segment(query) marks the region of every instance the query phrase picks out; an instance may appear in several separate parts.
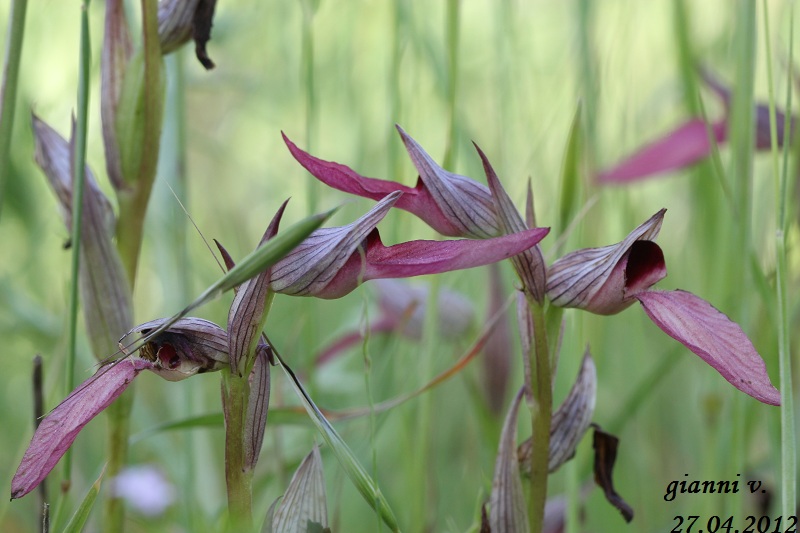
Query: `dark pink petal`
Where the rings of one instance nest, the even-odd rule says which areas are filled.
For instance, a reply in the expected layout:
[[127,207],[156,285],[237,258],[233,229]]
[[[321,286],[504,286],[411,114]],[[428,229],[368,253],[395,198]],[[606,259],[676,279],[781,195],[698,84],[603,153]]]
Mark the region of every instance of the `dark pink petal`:
[[677,290],[675,291],[646,291],[636,295],[651,320],[666,333],[683,344],[714,368],[736,388],[764,403],[772,405],[780,405],[780,393],[771,383],[763,360],[740,327],[706,301],[688,292]]
[[391,181],[383,180],[361,176],[347,166],[317,158],[300,149],[284,134],[283,138],[293,156],[304,168],[316,178],[327,185],[338,190],[348,193],[378,201],[393,192],[399,191],[404,194],[395,202],[395,207],[405,210],[415,215],[443,235],[450,236],[461,236],[460,230],[451,222],[445,216],[421,181],[413,188]]
[[403,243],[388,247],[383,245],[376,231],[368,239],[364,280],[388,278],[408,277],[452,271],[486,265],[514,256],[538,244],[549,232],[549,228],[535,228],[518,233],[481,240],[468,240],[432,241],[420,240]]
[[331,281],[312,295],[323,298],[338,298],[350,292],[363,282],[372,279],[401,278],[440,273],[486,265],[511,257],[535,245],[549,232],[549,228],[535,228],[521,233],[482,240],[468,240],[432,241],[420,240],[403,243],[388,247],[384,246],[377,230],[373,230],[367,238],[365,254],[354,252]]
[[725,142],[727,125],[724,120],[708,126],[702,119],[694,118],[683,124],[665,136],[649,144],[611,169],[600,173],[597,179],[603,183],[625,183],[668,172],[683,169],[710,155],[712,146],[709,136],[713,137],[717,144]]
[[40,484],[53,468],[71,445],[83,427],[98,414],[112,403],[128,386],[136,375],[144,369],[152,368],[152,364],[146,360],[126,358],[112,365],[104,367],[77,388],[49,414],[43,420],[36,431],[12,481],[11,499],[20,498]]
[[455,236],[465,236],[482,239],[500,234],[500,227],[491,193],[487,187],[469,178],[444,170],[423,150],[421,146],[400,127],[396,126],[424,185],[445,217],[459,230]]

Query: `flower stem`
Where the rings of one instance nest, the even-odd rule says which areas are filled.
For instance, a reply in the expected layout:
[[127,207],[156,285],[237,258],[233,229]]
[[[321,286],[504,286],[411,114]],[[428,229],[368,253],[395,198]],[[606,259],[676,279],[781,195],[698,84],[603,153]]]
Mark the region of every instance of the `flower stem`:
[[230,531],[249,531],[252,526],[252,505],[251,501],[252,485],[252,471],[246,468],[244,448],[244,436],[249,396],[248,374],[240,377],[225,369],[222,383],[223,407],[225,414],[225,467],[229,516],[228,525]]
[[[766,58],[768,76],[771,148],[773,171],[775,183],[775,201],[776,223],[775,244],[776,262],[777,324],[781,401],[781,499],[780,510],[790,515],[794,513],[797,495],[796,444],[796,433],[792,384],[792,370],[789,332],[790,328],[787,310],[787,266],[786,234],[788,230],[787,218],[788,160],[791,149],[797,150],[797,144],[794,138],[786,142],[783,155],[783,169],[779,171],[778,137],[771,56],[768,4],[766,0],[762,2],[763,10]],[[789,25],[788,64],[793,65],[792,52],[793,48],[794,15],[793,4],[790,8]],[[792,109],[791,79],[787,84],[786,109]],[[784,139],[790,139],[791,121],[786,120],[782,134]]]
[[530,359],[532,396],[533,400],[530,405],[533,442],[533,448],[531,457],[529,515],[531,533],[540,533],[543,527],[545,502],[547,494],[550,431],[552,412],[552,384],[551,367],[543,307],[530,296],[528,301],[533,323],[533,337],[529,355]]

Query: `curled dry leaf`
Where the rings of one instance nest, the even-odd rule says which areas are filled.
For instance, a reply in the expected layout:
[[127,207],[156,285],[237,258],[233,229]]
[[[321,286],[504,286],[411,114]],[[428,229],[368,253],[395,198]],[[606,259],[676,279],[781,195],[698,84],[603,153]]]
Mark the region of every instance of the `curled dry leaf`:
[[611,434],[603,432],[597,425],[594,425],[594,432],[593,445],[595,452],[594,471],[595,477],[595,481],[603,490],[607,499],[613,506],[619,510],[626,522],[630,522],[633,518],[634,513],[632,508],[625,501],[615,490],[613,484],[613,470],[616,458],[619,439]]

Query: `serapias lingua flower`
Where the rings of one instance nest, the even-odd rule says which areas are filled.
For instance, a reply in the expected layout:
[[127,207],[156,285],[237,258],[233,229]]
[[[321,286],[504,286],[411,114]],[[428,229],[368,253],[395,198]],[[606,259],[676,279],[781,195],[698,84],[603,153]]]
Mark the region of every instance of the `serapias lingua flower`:
[[[616,184],[630,182],[686,168],[710,156],[714,145],[722,145],[727,142],[729,122],[728,117],[731,99],[731,90],[705,69],[701,69],[701,75],[706,84],[722,102],[725,110],[723,118],[710,123],[705,122],[702,118],[694,117],[682,123],[671,131],[640,149],[613,167],[598,174],[597,178],[601,183]],[[769,106],[763,102],[755,105],[755,135],[754,144],[756,150],[767,150],[771,147]],[[784,147],[784,135],[787,116],[781,110],[776,110],[776,122],[777,146]],[[794,130],[796,120],[794,116],[790,116],[790,131]]]
[[[126,390],[134,378],[144,370],[149,370],[168,380],[176,381],[201,372],[216,370],[227,364],[227,334],[217,325],[205,320],[196,318],[184,318],[151,340],[140,349],[139,357],[127,357],[101,367],[95,374],[80,385],[44,418],[35,432],[12,481],[11,499],[20,498],[38,486],[55,466],[87,423],[105,409]],[[160,326],[166,318],[140,325],[129,333],[140,332],[145,333]]]
[[[528,229],[533,224],[526,224],[513,205],[484,154],[476,144],[476,149],[482,160],[488,181],[489,187],[471,179],[448,171],[439,166],[423,148],[401,128],[396,126],[411,159],[419,173],[417,185],[413,188],[395,182],[364,177],[344,165],[319,159],[301,150],[284,135],[284,139],[294,157],[315,177],[327,185],[342,191],[377,200],[390,193],[399,192],[404,194],[395,201],[394,206],[412,213],[443,235],[485,239],[504,234],[517,234]],[[534,246],[513,257],[512,261],[523,284],[523,290],[541,304],[544,298],[545,268],[538,246]]]
[[284,135],[284,140],[295,159],[318,180],[335,189],[378,201],[393,192],[400,191],[404,193],[395,203],[395,207],[411,212],[442,235],[452,237],[486,238],[499,235],[501,226],[497,219],[489,188],[467,177],[443,170],[402,128],[396,126],[411,159],[420,174],[417,183],[413,188],[396,182],[366,177],[341,164],[317,158],[300,149]]
[[274,292],[298,296],[312,296],[329,299],[340,297],[350,292],[363,282],[373,279],[400,278],[440,273],[486,265],[517,255],[534,246],[549,232],[549,228],[535,228],[508,235],[480,240],[460,240],[438,241],[418,240],[387,246],[383,245],[376,225],[406,194],[396,190],[385,197],[361,218],[346,226],[316,230],[301,244],[272,267],[270,287]]
[[651,290],[652,286],[667,275],[663,252],[654,241],[659,232],[666,209],[662,209],[632,232],[620,243],[600,248],[581,249],[566,255],[555,262],[548,271],[547,296],[555,306],[580,308],[598,314],[616,314],[638,301],[650,319],[665,333],[683,344],[715,369],[736,388],[762,402],[771,405],[780,405],[780,393],[771,383],[763,360],[741,328],[709,303],[691,293],[681,290],[665,291]]

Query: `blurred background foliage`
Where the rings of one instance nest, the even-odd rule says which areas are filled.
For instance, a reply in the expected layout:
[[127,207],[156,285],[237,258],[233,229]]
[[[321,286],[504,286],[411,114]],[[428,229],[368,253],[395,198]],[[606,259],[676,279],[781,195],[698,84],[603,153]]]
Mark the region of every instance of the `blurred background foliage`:
[[[767,155],[756,155],[753,175],[752,254],[731,243],[732,214],[710,164],[626,187],[597,188],[593,175],[690,116],[678,36],[684,31],[693,57],[731,83],[736,70],[735,10],[728,1],[517,1],[308,0],[292,1],[221,0],[208,49],[218,68],[206,73],[187,48],[167,58],[168,96],[159,176],[150,206],[135,298],[136,323],[172,314],[219,276],[221,271],[169,188],[177,191],[204,237],[219,239],[237,259],[251,250],[281,202],[291,196],[286,223],[345,202],[331,224],[347,224],[373,205],[319,185],[293,160],[280,138],[281,131],[316,156],[345,163],[363,174],[414,185],[416,176],[393,126],[397,122],[440,162],[448,151],[452,170],[485,181],[472,140],[485,151],[518,206],[523,206],[526,180],[532,178],[538,225],[557,227],[561,168],[570,123],[580,101],[585,142],[580,203],[596,202],[570,234],[551,234],[542,244],[548,261],[573,248],[614,243],[663,206],[668,209],[660,239],[670,274],[660,287],[690,289],[744,324],[777,384],[778,368],[772,292],[758,292],[758,275],[769,285],[774,275],[774,185]],[[621,438],[615,486],[637,512],[629,531],[667,531],[676,515],[733,515],[740,525],[745,515],[762,511],[756,498],[684,495],[665,503],[664,490],[672,479],[731,480],[748,477],[761,480],[775,497],[779,473],[779,411],[742,396],[692,354],[656,330],[643,313],[633,308],[611,318],[568,312],[554,395],[558,404],[573,381],[586,343],[597,359],[599,386],[595,421]],[[46,0],[29,3],[11,161],[0,223],[0,327],[4,355],[0,383],[0,478],[9,481],[32,432],[31,361],[36,352],[44,356],[48,409],[61,400],[69,277],[67,235],[41,172],[35,167],[29,115],[32,110],[65,135],[75,106],[80,2]],[[488,497],[502,415],[491,414],[481,393],[481,364],[472,364],[464,373],[421,398],[377,418],[373,440],[368,419],[340,423],[337,428],[373,473],[407,531],[476,531],[481,505]],[[315,369],[314,358],[334,337],[376,317],[375,294],[368,284],[337,302],[277,297],[266,330],[284,356],[304,378],[318,404],[331,409],[368,405],[362,348],[356,347],[334,362]],[[131,464],[156,463],[179,490],[176,504],[160,519],[130,513],[131,531],[215,531],[224,507],[223,433],[219,427],[152,434],[132,444]],[[375,336],[368,342],[370,392],[375,402],[415,388],[453,362],[478,334],[478,327],[455,342]],[[149,375],[139,381],[133,424],[134,434],[163,422],[220,411],[218,377],[206,374],[174,385]],[[255,479],[255,513],[263,516],[317,436],[311,426],[268,423],[265,445]],[[333,531],[377,531],[380,524],[323,447]],[[94,65],[87,161],[106,190],[99,112],[99,62],[104,4],[96,0],[90,6]],[[73,494],[80,499],[103,465],[103,417],[99,417],[76,440]],[[775,83],[782,95],[787,80],[788,2],[769,2]],[[597,488],[585,494],[584,524],[572,524],[572,531],[622,531],[623,521]],[[467,294],[482,324],[488,299],[486,269],[438,276],[437,285]],[[573,460],[550,480],[551,495],[591,485],[591,445],[587,437]],[[36,496],[11,503],[0,497],[0,530],[32,531],[37,521]],[[393,211],[380,226],[385,243],[437,236],[405,212]],[[763,25],[758,21],[755,97],[767,101]],[[229,296],[200,309],[199,315],[225,325]],[[731,266],[752,261],[759,267],[743,286],[731,286]],[[272,406],[296,403],[280,374],[274,373]],[[789,234],[790,287],[798,286],[797,229]],[[723,109],[708,90],[700,90],[707,115],[717,119]],[[81,380],[92,373],[94,361],[85,348],[77,361]],[[521,384],[520,355],[514,345],[512,388]],[[729,459],[736,448],[744,455],[743,472]],[[9,3],[0,4],[0,27],[7,28]],[[448,23],[457,28],[457,47],[448,45]],[[509,291],[513,280],[510,265],[502,265]],[[790,300],[792,325],[797,325],[796,301]],[[723,170],[732,155],[722,148]]]

